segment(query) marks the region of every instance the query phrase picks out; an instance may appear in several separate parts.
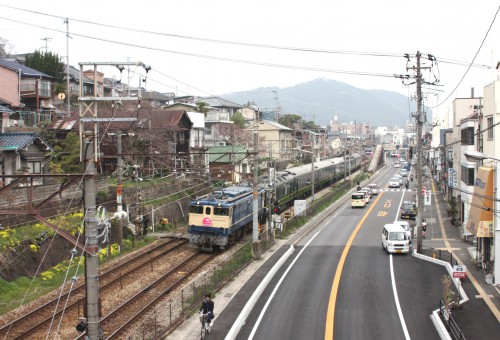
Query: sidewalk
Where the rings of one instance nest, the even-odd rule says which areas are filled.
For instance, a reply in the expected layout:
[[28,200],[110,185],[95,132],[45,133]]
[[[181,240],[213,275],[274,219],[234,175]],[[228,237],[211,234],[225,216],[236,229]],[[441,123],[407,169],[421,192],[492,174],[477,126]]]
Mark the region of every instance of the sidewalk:
[[427,222],[427,238],[423,240],[423,246],[445,251],[452,252],[458,263],[467,266],[467,277],[463,282],[462,286],[468,296],[469,300],[463,304],[462,309],[453,311],[453,316],[461,330],[467,339],[482,339],[493,338],[500,333],[500,286],[486,283],[484,273],[476,269],[475,264],[469,250],[473,245],[461,238],[459,227],[453,225],[446,211],[447,205],[441,193],[435,190],[435,185],[431,182],[432,196],[432,206],[424,208],[424,217]]

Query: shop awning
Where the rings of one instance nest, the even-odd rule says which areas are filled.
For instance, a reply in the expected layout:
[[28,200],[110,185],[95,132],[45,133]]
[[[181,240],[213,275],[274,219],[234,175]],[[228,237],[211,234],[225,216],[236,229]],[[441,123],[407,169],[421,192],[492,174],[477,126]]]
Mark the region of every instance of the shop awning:
[[478,170],[474,187],[474,194],[472,201],[468,219],[467,228],[471,233],[477,237],[493,237],[493,189],[494,185],[493,181],[494,169],[487,167],[480,167]]

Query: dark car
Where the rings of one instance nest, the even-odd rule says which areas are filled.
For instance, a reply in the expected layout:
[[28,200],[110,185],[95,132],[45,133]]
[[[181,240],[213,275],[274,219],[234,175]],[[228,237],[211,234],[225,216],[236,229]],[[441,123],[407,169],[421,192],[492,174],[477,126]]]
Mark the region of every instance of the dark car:
[[406,201],[404,201],[401,208],[401,219],[407,219],[414,220],[416,219],[417,211],[416,207],[414,202]]

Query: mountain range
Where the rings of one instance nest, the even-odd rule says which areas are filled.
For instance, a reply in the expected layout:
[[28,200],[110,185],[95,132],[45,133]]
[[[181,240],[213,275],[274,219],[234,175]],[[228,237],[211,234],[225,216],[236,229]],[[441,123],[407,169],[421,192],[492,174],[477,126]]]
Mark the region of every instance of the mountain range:
[[305,121],[314,121],[317,125],[325,126],[337,116],[340,123],[354,122],[367,123],[373,126],[395,126],[404,127],[410,120],[410,112],[416,112],[415,101],[409,101],[408,97],[395,92],[380,90],[368,90],[357,88],[346,83],[327,79],[321,78],[284,88],[274,87],[263,87],[248,91],[225,94],[221,96],[231,101],[242,104],[252,103],[265,111],[274,111],[279,104],[281,115],[288,114],[296,114],[302,116]]

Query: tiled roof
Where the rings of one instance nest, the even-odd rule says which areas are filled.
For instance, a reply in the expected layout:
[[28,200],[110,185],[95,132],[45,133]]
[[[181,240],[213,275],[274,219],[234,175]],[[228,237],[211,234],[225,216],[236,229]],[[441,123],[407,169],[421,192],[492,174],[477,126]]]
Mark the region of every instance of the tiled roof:
[[21,71],[21,75],[25,77],[36,77],[53,78],[53,77],[44,73],[31,68],[19,63],[20,62],[6,60],[0,58],[0,66],[2,66],[8,69],[12,70],[16,72]]
[[283,130],[293,130],[283,125],[273,121],[264,120],[262,121],[278,129]]
[[196,101],[199,103],[200,102],[204,102],[208,104],[210,106],[216,108],[226,107],[229,108],[238,108],[236,109],[244,108],[245,106],[229,101],[219,97],[209,97],[205,98],[202,98]]
[[13,111],[7,107],[2,105],[0,105],[0,112],[14,113],[14,111]]
[[[70,79],[72,79],[76,81],[79,81],[80,79],[80,70],[72,66],[70,66],[69,69]],[[94,84],[93,80],[90,78],[84,75],[83,76],[83,83],[92,84]]]
[[0,133],[0,150],[22,150],[26,149],[29,145],[33,144],[37,140],[38,140],[47,147],[48,150],[52,150],[52,148],[46,144],[43,140],[38,134],[34,133]]

